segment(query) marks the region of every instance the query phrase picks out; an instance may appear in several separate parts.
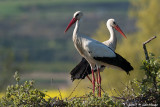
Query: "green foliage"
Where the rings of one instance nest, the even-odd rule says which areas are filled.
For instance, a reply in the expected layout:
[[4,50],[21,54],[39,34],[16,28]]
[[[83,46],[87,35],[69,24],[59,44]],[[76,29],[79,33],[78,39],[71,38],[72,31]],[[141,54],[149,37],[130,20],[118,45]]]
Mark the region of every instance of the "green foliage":
[[152,54],[151,53],[150,58],[151,59],[143,61],[143,66],[141,66],[141,69],[145,70],[145,74],[147,78],[143,79],[142,82],[143,83],[142,88],[143,86],[142,90],[143,89],[149,90],[149,88],[152,88],[153,91],[159,91],[160,89],[160,57],[156,59],[155,58],[154,54]]
[[141,101],[144,103],[144,102],[156,104],[160,104],[160,56],[159,58],[155,58],[154,54],[150,54],[150,58],[149,60],[145,60],[142,62],[143,64],[141,67],[141,69],[145,71],[145,76],[141,81],[135,80],[134,83],[135,83],[137,87],[140,91],[138,91],[138,95],[142,98],[145,98],[145,101]]
[[12,106],[10,107],[14,106],[15,107],[24,106],[28,107],[29,106],[47,106],[49,101],[47,101],[43,98],[46,96],[45,93],[35,88],[34,87],[34,81],[32,80],[23,82],[25,83],[21,85],[19,84],[20,78],[20,77],[18,73],[19,72],[15,72],[15,73],[14,77],[17,83],[15,85],[11,85],[7,87],[6,92],[4,97],[2,97],[0,104],[2,106]]
[[121,95],[121,98],[125,99],[122,101],[126,104],[124,105],[131,104],[142,104],[140,105],[147,104],[156,104],[160,105],[160,56],[159,58],[155,58],[154,54],[151,54],[149,60],[144,60],[142,63],[141,69],[145,72],[145,77],[140,81],[136,79],[132,80],[128,86],[125,86],[125,89]]
[[103,97],[100,97],[94,96],[92,92],[91,92],[87,94],[82,97],[76,97],[72,98],[69,102],[68,100],[68,106],[75,106],[79,107],[77,106],[84,107],[88,107],[99,106],[103,107],[108,106],[118,106],[118,107],[123,105],[119,102],[118,101],[116,102],[110,97],[109,97],[107,93],[105,93],[101,96]]
[[32,106],[34,107],[43,106],[47,107],[62,106],[71,106],[69,107],[76,106],[82,106],[86,107],[91,106],[121,106],[123,105],[119,102],[117,101],[116,103],[110,96],[109,98],[108,94],[104,93],[101,98],[93,95],[93,93],[91,93],[87,94],[82,97],[75,97],[71,99],[67,100],[63,100],[56,97],[54,98],[50,98],[46,100],[45,97],[46,96],[48,96],[45,93],[35,88],[34,87],[34,81],[32,80],[23,82],[25,83],[21,85],[19,83],[21,79],[18,73],[19,72],[15,72],[14,79],[16,80],[16,84],[14,85],[9,85],[6,90],[5,96],[1,98],[0,102],[0,106],[4,106],[17,107],[21,106],[26,107]]

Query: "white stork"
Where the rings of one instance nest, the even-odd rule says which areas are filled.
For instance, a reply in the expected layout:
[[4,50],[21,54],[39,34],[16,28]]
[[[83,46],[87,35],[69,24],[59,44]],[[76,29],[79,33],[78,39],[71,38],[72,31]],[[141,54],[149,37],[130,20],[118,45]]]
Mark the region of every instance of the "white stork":
[[99,92],[99,97],[101,97],[101,80],[100,71],[99,69],[101,65],[108,66],[108,65],[110,66],[119,67],[117,68],[122,69],[131,64],[128,62],[122,57],[113,51],[112,49],[100,42],[90,38],[89,37],[84,35],[79,32],[80,22],[79,22],[81,18],[83,15],[83,13],[79,11],[75,12],[71,21],[67,27],[65,31],[66,32],[76,21],[76,24],[73,33],[73,41],[75,46],[77,50],[80,54],[83,57],[89,62],[91,69],[92,75],[93,93],[95,92],[95,82],[94,69],[93,69],[96,65],[98,73]]
[[[83,79],[87,76],[88,79],[92,82],[92,81],[88,75],[91,74],[91,69],[89,63],[84,59],[86,58],[82,58],[81,62],[70,72],[72,81],[74,81],[76,79]],[[114,28],[118,31],[126,38],[126,37],[115,21],[114,19],[109,19],[106,24],[107,27],[110,33],[110,37],[109,40],[103,42],[104,44],[108,46],[113,50],[115,51],[117,42],[117,38],[114,32]],[[101,65],[100,67],[100,71],[103,71],[105,67],[106,66]],[[125,69],[126,73],[128,74],[130,73],[128,72],[134,68],[129,68],[131,69]],[[97,71],[96,67],[94,67],[94,71]],[[97,75],[97,72],[96,73]],[[97,83],[98,85],[98,82]]]
[[[86,58],[82,58],[81,62],[74,68],[73,68],[71,72],[70,71],[72,81],[74,81],[76,79],[83,79],[87,76],[88,79],[92,82],[92,81],[88,75],[91,74],[91,70],[89,64],[85,59]],[[124,36],[126,38],[125,34],[123,32],[117,24],[115,20],[113,19],[108,19],[108,22],[107,20],[106,25],[109,31],[110,35],[110,36],[109,40],[104,41],[103,44],[107,45],[109,47],[114,51],[115,51],[117,43],[117,38],[115,34],[114,29],[115,29],[121,33],[123,37]],[[103,71],[105,67],[106,66],[101,65],[100,70],[101,71]],[[94,67],[94,71],[97,71],[96,67]],[[129,74],[129,70],[127,70],[126,73]]]

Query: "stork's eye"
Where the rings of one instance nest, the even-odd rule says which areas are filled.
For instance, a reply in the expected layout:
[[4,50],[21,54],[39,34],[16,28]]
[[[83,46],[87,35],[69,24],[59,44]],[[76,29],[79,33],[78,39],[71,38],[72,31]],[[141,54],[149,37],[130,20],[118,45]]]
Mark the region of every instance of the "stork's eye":
[[78,17],[80,15],[78,14],[77,13],[75,17]]
[[116,22],[113,22],[114,25],[116,25]]

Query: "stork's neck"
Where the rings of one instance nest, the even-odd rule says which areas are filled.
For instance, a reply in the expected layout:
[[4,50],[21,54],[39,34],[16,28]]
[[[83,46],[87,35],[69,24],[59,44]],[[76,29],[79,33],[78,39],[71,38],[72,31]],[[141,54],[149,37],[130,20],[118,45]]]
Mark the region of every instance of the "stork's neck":
[[75,47],[82,56],[83,56],[83,49],[82,44],[83,40],[82,42],[82,36],[79,32],[79,28],[80,24],[79,25],[79,20],[77,20],[73,33],[73,37],[72,37],[74,44]]
[[117,43],[117,38],[114,31],[113,27],[109,26],[107,26],[110,33],[110,37],[108,41],[109,41],[112,46],[112,47],[115,51]]
[[78,19],[76,22],[76,23],[73,33],[73,41],[76,37],[77,39],[77,37],[79,33],[79,28],[80,24]]

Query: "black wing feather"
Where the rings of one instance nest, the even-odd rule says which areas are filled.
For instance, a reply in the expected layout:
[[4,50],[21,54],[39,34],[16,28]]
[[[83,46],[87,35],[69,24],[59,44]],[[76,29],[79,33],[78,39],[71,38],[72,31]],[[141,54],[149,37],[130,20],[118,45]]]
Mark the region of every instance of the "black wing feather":
[[83,57],[81,61],[75,68],[74,67],[70,73],[71,75],[71,80],[74,81],[76,79],[84,79],[87,75],[91,74],[91,70],[90,65],[86,59],[84,58]]
[[[119,54],[115,53],[116,55],[116,57],[115,58],[111,58],[105,57],[106,58],[102,57],[95,57],[93,58],[99,61],[101,61],[107,63],[111,65],[117,66],[121,68],[125,71],[127,72],[125,73],[129,74],[130,71],[134,69],[133,68],[129,62],[121,56]],[[83,57],[81,61],[75,68],[74,67],[70,73],[71,75],[71,80],[74,81],[76,79],[84,79],[87,75],[91,74],[91,70],[90,65],[86,59],[84,58]],[[103,67],[106,67],[102,65],[101,67],[103,70]],[[96,69],[95,68],[94,72],[98,71]]]
[[129,74],[130,71],[134,69],[133,68],[129,62],[121,56],[119,54],[115,53],[116,55],[116,57],[94,57],[94,59],[108,64],[119,67],[125,71],[127,72],[125,73]]

